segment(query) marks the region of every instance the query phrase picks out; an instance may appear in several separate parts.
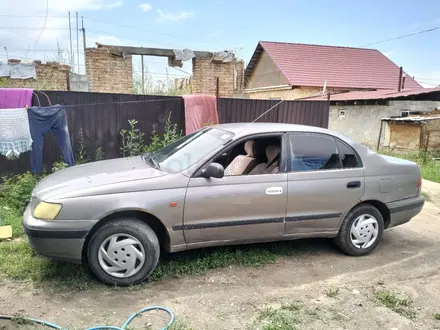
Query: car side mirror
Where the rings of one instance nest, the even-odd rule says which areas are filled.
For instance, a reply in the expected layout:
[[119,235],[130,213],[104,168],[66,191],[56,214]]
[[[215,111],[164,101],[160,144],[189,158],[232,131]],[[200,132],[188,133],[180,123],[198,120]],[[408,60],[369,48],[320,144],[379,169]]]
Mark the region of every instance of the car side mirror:
[[224,168],[221,164],[217,163],[210,163],[208,166],[201,171],[201,176],[207,178],[223,178],[224,174]]

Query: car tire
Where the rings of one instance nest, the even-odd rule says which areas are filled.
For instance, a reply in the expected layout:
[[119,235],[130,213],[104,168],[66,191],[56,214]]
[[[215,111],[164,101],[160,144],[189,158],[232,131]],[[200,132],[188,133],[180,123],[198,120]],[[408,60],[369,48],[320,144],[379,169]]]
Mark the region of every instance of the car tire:
[[338,234],[335,238],[334,241],[338,248],[348,255],[353,256],[363,256],[372,252],[378,245],[381,241],[384,229],[384,222],[383,217],[377,208],[369,204],[360,204],[352,209],[346,216],[342,223]]
[[94,233],[89,243],[87,253],[89,267],[96,276],[102,281],[110,285],[125,286],[138,284],[146,280],[156,267],[158,263],[160,255],[160,245],[157,237],[153,230],[146,224],[136,219],[119,219],[105,224]]

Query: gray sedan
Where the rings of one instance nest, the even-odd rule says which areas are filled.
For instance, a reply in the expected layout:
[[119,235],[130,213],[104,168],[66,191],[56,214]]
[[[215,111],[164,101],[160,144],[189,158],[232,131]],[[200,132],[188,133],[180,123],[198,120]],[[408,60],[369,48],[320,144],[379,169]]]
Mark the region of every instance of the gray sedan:
[[43,179],[33,191],[31,201],[24,214],[23,225],[31,246],[40,254],[56,259],[79,263],[88,263],[95,275],[104,282],[115,285],[129,285],[142,282],[152,273],[158,263],[161,249],[170,252],[213,246],[319,237],[333,238],[337,246],[347,255],[360,256],[370,253],[378,246],[384,230],[408,222],[422,210],[424,200],[420,193],[422,181],[418,165],[409,161],[380,155],[336,132],[309,126],[269,123],[225,124],[208,127],[188,135],[162,149],[136,157],[109,160],[80,165],[57,172]]

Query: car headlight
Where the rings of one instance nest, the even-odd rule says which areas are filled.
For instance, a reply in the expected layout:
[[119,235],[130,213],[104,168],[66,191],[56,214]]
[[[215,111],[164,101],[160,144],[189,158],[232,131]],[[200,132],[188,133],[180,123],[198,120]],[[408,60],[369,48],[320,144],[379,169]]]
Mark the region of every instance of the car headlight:
[[38,219],[47,220],[54,220],[61,210],[62,209],[62,205],[61,204],[51,203],[40,201],[33,211],[33,216]]

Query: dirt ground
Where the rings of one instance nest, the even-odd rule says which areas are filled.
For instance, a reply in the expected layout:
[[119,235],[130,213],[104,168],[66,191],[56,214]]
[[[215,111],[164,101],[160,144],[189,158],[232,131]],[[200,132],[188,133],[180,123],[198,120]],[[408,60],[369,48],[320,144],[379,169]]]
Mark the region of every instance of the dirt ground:
[[[301,242],[306,252],[283,259],[274,264],[259,268],[229,268],[212,271],[204,275],[149,284],[139,289],[115,290],[105,286],[90,291],[56,293],[27,284],[3,281],[0,285],[0,314],[20,314],[47,320],[72,329],[82,329],[100,324],[122,325],[126,318],[134,312],[146,306],[163,305],[172,309],[180,323],[184,323],[188,329],[257,329],[261,327],[255,319],[268,307],[278,308],[284,304],[295,304],[295,312],[298,319],[298,329],[412,329],[440,329],[440,321],[433,315],[440,312],[440,185],[424,181],[424,190],[430,198],[421,214],[406,225],[386,231],[382,243],[373,254],[361,258],[347,257],[338,251],[326,240],[306,240]],[[399,296],[406,296],[413,302],[409,307],[414,318],[405,317],[377,301],[377,291]],[[151,323],[151,329],[159,329],[160,321],[164,322],[167,318],[157,311],[135,322],[136,329],[143,329]],[[17,327],[0,322],[0,329],[16,329]]]

